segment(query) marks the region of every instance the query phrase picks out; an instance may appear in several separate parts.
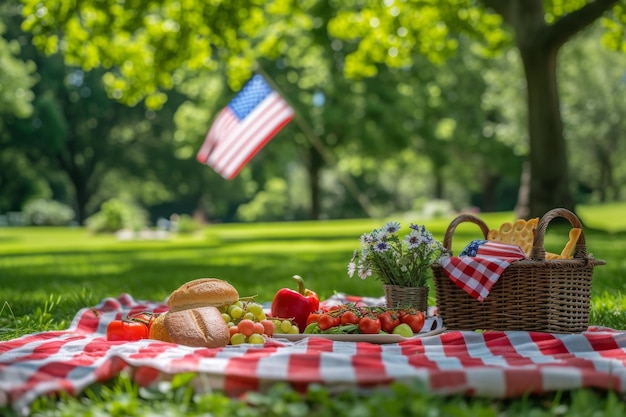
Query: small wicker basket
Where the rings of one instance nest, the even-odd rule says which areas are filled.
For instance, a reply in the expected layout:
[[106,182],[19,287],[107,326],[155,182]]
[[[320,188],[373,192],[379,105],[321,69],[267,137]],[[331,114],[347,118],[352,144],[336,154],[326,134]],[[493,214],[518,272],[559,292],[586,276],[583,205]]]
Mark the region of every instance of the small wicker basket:
[[[583,231],[577,241],[572,259],[545,260],[544,236],[548,225],[554,218],[562,217],[568,220],[573,227],[582,228],[580,221],[570,210],[558,208],[550,211],[541,218],[537,226],[529,259],[519,260],[511,263],[493,287],[483,302],[477,301],[451,281],[441,265],[436,263],[432,265],[434,285],[436,293],[438,313],[447,329],[468,330],[507,330],[535,331],[555,333],[575,333],[587,330],[589,323],[592,273],[595,266],[604,265],[604,261],[595,259],[587,251]],[[454,219],[449,226],[444,237],[444,246],[451,253],[452,237],[458,225],[464,222],[470,222],[479,226],[486,239],[489,229],[483,221],[473,215],[463,214]]]
[[395,285],[383,285],[387,309],[388,308],[400,308],[408,306],[412,307],[420,311],[426,312],[428,309],[428,297],[429,289],[427,286],[421,287],[407,287]]

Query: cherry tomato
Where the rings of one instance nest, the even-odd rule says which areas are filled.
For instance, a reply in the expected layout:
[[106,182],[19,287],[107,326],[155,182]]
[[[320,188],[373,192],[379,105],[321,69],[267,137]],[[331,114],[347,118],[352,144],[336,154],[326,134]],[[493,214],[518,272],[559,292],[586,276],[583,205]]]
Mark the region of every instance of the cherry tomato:
[[321,314],[318,320],[318,323],[319,329],[323,331],[335,326],[339,325],[339,319],[332,316],[328,314]]
[[400,318],[396,315],[389,311],[384,311],[386,312],[381,313],[378,317],[381,323],[382,330],[388,333],[392,333],[394,328],[400,324],[401,324]]
[[312,323],[317,322],[319,319],[320,313],[310,313],[307,319],[307,323],[306,321],[307,326]]
[[403,315],[400,319],[402,323],[406,323],[410,326],[414,333],[420,332],[423,326],[425,321],[425,317],[423,312],[418,311],[412,314],[407,314]]
[[404,309],[403,309],[396,311],[396,315],[401,319],[402,319],[402,317],[408,314],[410,314],[412,313]]
[[378,334],[381,330],[381,324],[380,319],[366,316],[360,319],[358,325],[360,333],[365,334]]
[[142,339],[147,339],[149,335],[148,325],[138,321],[118,320],[113,320],[108,324],[106,335],[108,341],[134,341]]
[[359,317],[353,312],[348,310],[343,313],[340,317],[340,323],[341,325],[354,324],[358,324],[359,320]]

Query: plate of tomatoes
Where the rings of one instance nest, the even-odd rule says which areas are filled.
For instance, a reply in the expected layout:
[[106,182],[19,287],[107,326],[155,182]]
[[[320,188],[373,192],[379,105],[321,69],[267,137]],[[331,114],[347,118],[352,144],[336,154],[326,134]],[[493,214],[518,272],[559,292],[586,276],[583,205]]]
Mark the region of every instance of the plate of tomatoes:
[[366,342],[382,344],[402,342],[412,338],[424,337],[437,334],[444,330],[441,320],[436,317],[426,317],[425,313],[411,308],[401,308],[395,309],[377,306],[361,306],[354,303],[349,303],[338,306],[334,306],[326,310],[315,311],[310,314],[307,321],[307,326],[303,333],[295,334],[275,334],[274,338],[282,338],[292,341],[318,337],[336,341]]
[[440,327],[436,329],[429,331],[417,333],[410,337],[401,336],[396,334],[381,333],[377,334],[361,334],[339,333],[313,334],[307,334],[303,333],[297,334],[274,334],[272,338],[281,339],[285,339],[291,341],[297,341],[308,338],[322,338],[334,341],[355,342],[366,342],[376,344],[385,344],[398,343],[412,339],[435,335],[444,331],[445,327]]

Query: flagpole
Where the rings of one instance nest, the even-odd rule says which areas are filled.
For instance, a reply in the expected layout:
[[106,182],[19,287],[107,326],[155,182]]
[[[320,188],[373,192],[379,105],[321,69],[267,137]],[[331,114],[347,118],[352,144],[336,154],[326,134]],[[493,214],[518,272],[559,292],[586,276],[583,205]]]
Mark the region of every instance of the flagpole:
[[[328,165],[337,166],[337,161],[333,154],[329,151],[322,141],[315,133],[306,120],[301,115],[297,109],[282,92],[273,80],[264,70],[258,62],[256,66],[256,71],[261,74],[271,87],[283,97],[290,105],[294,111],[294,121],[317,150]],[[375,218],[371,208],[371,203],[365,194],[361,193],[356,184],[350,176],[342,172],[338,167],[337,172],[344,185],[361,206],[370,218]]]

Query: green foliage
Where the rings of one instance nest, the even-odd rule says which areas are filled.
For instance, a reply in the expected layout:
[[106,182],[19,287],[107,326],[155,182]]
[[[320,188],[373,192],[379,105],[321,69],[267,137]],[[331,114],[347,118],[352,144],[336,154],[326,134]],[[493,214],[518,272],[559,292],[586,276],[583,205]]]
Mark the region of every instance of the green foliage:
[[115,232],[123,229],[127,229],[135,231],[143,229],[147,224],[147,217],[145,212],[135,203],[126,199],[112,198],[103,203],[100,211],[96,213],[87,219],[86,223],[88,230],[95,233],[110,232]]
[[184,214],[179,216],[175,226],[175,231],[180,234],[191,234],[199,230],[201,226],[193,217],[187,214]]
[[[7,131],[0,131],[0,140],[4,156],[16,162],[1,164],[0,182],[15,169],[17,178],[6,186],[0,186],[0,194],[9,193],[17,197],[7,197],[5,205],[15,209],[14,199],[21,198],[20,206],[29,198],[40,196],[31,189],[42,184],[50,190],[47,196],[70,205],[76,210],[77,222],[82,223],[102,202],[123,192],[130,193],[147,206],[175,200],[171,193],[176,189],[178,200],[195,198],[197,187],[178,187],[182,177],[196,178],[201,165],[188,163],[189,155],[185,161],[176,157],[173,114],[181,100],[179,95],[170,91],[166,105],[160,104],[158,113],[149,109],[143,102],[131,108],[120,103],[107,95],[103,81],[104,70],[99,67],[89,72],[75,66],[65,65],[60,54],[46,55],[32,45],[30,34],[23,31],[18,0],[11,0],[0,9],[0,17],[7,22],[6,39],[19,46],[20,58],[37,64],[37,75],[40,81],[33,89],[35,93],[32,116],[20,119],[1,115]],[[189,211],[196,208],[196,202],[192,200]],[[29,181],[33,176],[37,181]]]
[[[285,15],[285,8],[272,6],[274,2],[265,3],[257,0],[233,3],[229,1],[197,2],[168,0],[156,3],[141,0],[131,3],[122,3],[111,6],[107,3],[79,3],[68,1],[41,2],[35,1],[23,1],[24,28],[33,33],[33,42],[48,54],[58,52],[62,46],[68,65],[82,65],[87,71],[99,66],[106,68],[117,67],[106,74],[104,81],[111,95],[133,106],[145,97],[148,107],[156,111],[166,100],[160,89],[170,89],[177,81],[177,75],[187,70],[198,71],[214,70],[220,61],[227,63],[232,80],[232,87],[237,90],[249,76],[256,55],[251,40],[260,38],[268,23],[268,14]],[[63,38],[58,34],[61,27]]]
[[626,24],[626,5],[622,2],[618,2],[613,6],[612,13],[604,17],[601,21],[602,25],[605,30],[602,40],[602,44],[608,49],[617,51],[626,52],[626,32],[625,28]]
[[34,199],[25,204],[23,210],[27,224],[39,226],[58,226],[67,225],[75,219],[75,214],[72,208],[67,205],[54,200]]
[[[21,118],[29,116],[33,110],[32,102],[35,97],[31,89],[36,81],[36,65],[31,61],[24,61],[19,58],[20,52],[20,44],[16,41],[9,41],[3,36],[6,30],[4,22],[0,18],[0,115],[7,113]],[[9,4],[3,3],[0,7],[0,15],[6,14]],[[0,118],[0,134],[3,127]]]
[[[621,99],[626,93],[626,77],[623,69],[626,65],[626,55],[596,47],[602,34],[599,25],[595,25],[587,31],[587,35],[568,45],[563,49],[560,76],[561,81],[560,85],[564,102],[569,104],[563,108],[563,118],[567,137],[570,162],[573,167],[572,175],[579,202],[598,203],[620,200],[626,193],[626,169],[621,162],[626,156],[626,142],[622,133],[626,130],[626,103]],[[592,64],[603,61],[603,65]]]
[[35,198],[49,198],[51,195],[51,191],[47,181],[39,175],[33,168],[27,157],[23,153],[13,149],[4,149],[0,154],[0,197],[0,213],[5,213],[11,211],[18,211],[22,210],[24,203]]
[[501,48],[510,40],[502,27],[502,19],[498,16],[485,11],[470,1],[452,1],[443,3],[422,4],[418,6],[412,3],[394,2],[369,2],[363,7],[344,7],[329,23],[328,30],[332,36],[354,44],[353,49],[346,57],[345,71],[348,76],[359,77],[370,77],[378,72],[376,64],[384,64],[393,68],[409,68],[415,65],[415,54],[424,55],[429,61],[439,64],[457,50],[459,31],[474,38],[481,37],[486,44],[486,51]]
[[277,178],[271,178],[266,185],[266,189],[261,191],[256,194],[253,200],[239,207],[237,217],[242,221],[248,222],[255,221],[270,221],[285,218],[288,208],[287,184],[283,179]]

